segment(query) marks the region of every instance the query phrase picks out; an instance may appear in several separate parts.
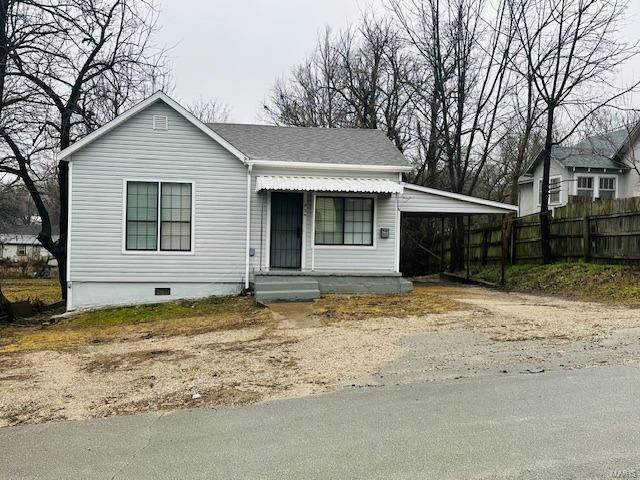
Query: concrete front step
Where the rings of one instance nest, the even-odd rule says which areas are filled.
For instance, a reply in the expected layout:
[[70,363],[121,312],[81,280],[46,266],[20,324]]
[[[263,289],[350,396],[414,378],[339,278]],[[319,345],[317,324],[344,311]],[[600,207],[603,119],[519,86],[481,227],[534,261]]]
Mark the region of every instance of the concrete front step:
[[320,297],[320,291],[318,283],[315,279],[298,277],[288,278],[275,276],[273,277],[256,277],[254,284],[254,290],[255,300],[259,302],[282,301],[301,301],[312,300]]
[[316,272],[312,274],[306,273],[274,272],[265,274],[259,274],[255,275],[254,288],[256,301],[298,301],[319,298],[321,294],[332,293],[346,293],[350,294],[359,293],[392,294],[407,293],[413,289],[413,283],[396,273],[383,274],[379,273],[369,274],[355,274]]
[[320,291],[316,289],[314,290],[299,290],[277,291],[255,291],[255,300],[259,302],[296,301],[307,301],[316,299],[320,297]]

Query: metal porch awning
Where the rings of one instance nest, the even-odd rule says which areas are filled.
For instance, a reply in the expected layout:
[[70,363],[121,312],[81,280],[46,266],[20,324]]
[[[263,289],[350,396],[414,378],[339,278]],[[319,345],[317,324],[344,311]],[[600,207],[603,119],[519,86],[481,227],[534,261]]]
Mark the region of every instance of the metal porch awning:
[[255,191],[309,191],[332,192],[380,193],[389,194],[402,192],[402,187],[400,183],[387,179],[363,178],[335,177],[299,176],[283,176],[270,175],[266,176],[257,176],[256,179]]

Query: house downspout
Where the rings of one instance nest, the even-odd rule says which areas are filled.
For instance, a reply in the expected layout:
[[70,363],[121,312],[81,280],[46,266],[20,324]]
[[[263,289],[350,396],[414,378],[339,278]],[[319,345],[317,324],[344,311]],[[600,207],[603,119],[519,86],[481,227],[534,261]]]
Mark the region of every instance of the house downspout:
[[245,291],[248,291],[250,284],[249,278],[250,264],[250,232],[251,210],[251,179],[252,165],[249,163],[247,173],[247,188],[246,193],[247,197],[246,202],[246,242],[245,261],[245,282],[244,287]]
[[[71,238],[72,230],[72,189],[73,185],[72,178],[72,157],[68,159],[68,176],[67,183],[68,181],[67,193],[68,197],[67,204],[67,232],[66,271],[67,283],[64,287],[67,291],[67,295],[65,308],[68,312],[73,309],[73,286],[71,278],[71,248],[72,242]],[[57,165],[57,158],[55,163]]]

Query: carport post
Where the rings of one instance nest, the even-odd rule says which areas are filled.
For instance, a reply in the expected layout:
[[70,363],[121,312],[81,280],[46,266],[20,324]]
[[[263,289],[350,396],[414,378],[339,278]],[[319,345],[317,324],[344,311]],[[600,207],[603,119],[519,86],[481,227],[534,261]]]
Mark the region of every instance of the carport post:
[[442,274],[445,270],[445,262],[444,264],[445,256],[445,239],[444,235],[445,225],[445,219],[444,215],[442,216],[441,217],[441,234],[440,257],[440,271]]
[[506,216],[505,214],[502,214],[502,218],[501,241],[501,285],[504,286],[505,284],[505,277],[506,255],[507,251],[505,237],[505,230],[508,228],[505,222]]
[[467,265],[466,274],[467,278],[470,278],[470,274],[471,254],[471,226],[470,215],[467,215]]

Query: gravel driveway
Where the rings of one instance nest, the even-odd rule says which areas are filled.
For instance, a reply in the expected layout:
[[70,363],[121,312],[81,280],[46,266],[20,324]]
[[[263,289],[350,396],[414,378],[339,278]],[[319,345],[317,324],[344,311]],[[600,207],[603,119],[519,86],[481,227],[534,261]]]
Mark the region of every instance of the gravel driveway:
[[249,403],[267,399],[298,397],[346,388],[365,388],[423,380],[455,379],[486,375],[537,374],[553,370],[639,363],[640,310],[447,284],[417,285],[449,298],[459,307],[446,313],[404,318],[376,318],[329,320],[317,316],[308,304],[274,306],[275,323],[269,325],[183,336],[136,338],[125,341],[85,346],[69,351],[39,351],[0,355],[0,426],[68,419],[82,419],[143,411]]

